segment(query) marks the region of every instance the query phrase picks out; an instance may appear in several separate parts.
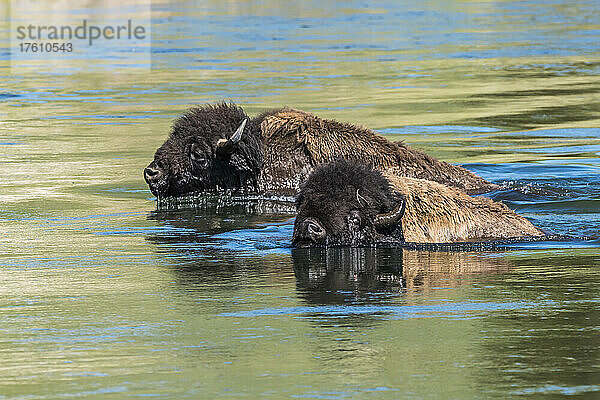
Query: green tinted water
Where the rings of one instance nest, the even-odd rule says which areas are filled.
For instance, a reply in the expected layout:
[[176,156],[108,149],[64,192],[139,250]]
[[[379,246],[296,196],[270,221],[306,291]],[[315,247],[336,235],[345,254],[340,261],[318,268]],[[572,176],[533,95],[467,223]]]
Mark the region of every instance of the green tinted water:
[[[569,2],[371,2],[233,2],[153,3],[152,7],[152,69],[119,63],[119,50],[95,61],[77,58],[51,65],[10,62],[7,43],[0,53],[0,399],[116,398],[155,396],[159,398],[490,398],[558,396],[598,397],[599,386],[599,275],[598,226],[600,222],[600,105],[599,9],[595,1]],[[590,239],[516,246],[508,251],[452,253],[386,249],[291,250],[292,215],[268,213],[253,204],[222,203],[176,211],[158,211],[141,173],[165,138],[172,120],[191,105],[224,99],[236,101],[251,114],[283,104],[375,128],[393,140],[401,139],[444,160],[459,163],[503,187],[493,195],[547,230]],[[99,13],[93,2],[85,6],[56,4],[81,18]],[[11,31],[8,2],[1,2],[0,30],[5,37]]]

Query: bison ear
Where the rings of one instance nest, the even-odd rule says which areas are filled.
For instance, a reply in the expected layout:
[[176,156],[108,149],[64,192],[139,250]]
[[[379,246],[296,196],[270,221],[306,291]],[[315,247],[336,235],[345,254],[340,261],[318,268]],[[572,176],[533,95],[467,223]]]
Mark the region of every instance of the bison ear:
[[217,142],[217,146],[216,150],[217,154],[222,156],[231,155],[235,150],[238,144],[241,139],[244,129],[248,120],[246,117],[231,137],[230,139],[221,139]]
[[375,217],[374,225],[377,230],[388,229],[395,227],[401,219],[404,213],[406,205],[406,202],[404,198],[402,198],[397,205],[393,210],[387,213],[379,214]]

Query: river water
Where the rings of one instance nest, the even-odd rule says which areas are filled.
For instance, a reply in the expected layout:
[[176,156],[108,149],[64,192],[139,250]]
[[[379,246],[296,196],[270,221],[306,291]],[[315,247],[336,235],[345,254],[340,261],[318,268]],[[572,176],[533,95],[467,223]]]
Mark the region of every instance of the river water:
[[[600,12],[597,0],[561,1],[302,1],[285,3],[267,0],[261,2],[209,1],[152,4],[151,68],[122,60],[119,46],[98,60],[73,57],[59,64],[12,62],[5,41],[0,52],[0,399],[247,398],[555,398],[567,395],[589,399],[600,397],[600,240]],[[402,140],[443,160],[462,165],[503,187],[491,195],[550,232],[571,236],[572,240],[513,245],[503,249],[459,252],[388,249],[293,250],[290,245],[294,216],[286,211],[266,213],[261,204],[223,199],[175,210],[159,209],[143,181],[142,171],[166,136],[173,119],[190,105],[226,100],[236,101],[251,114],[286,104],[326,117],[366,125],[394,140]],[[99,13],[97,1],[55,4],[79,19]],[[12,23],[7,1],[0,3],[0,32],[6,37]],[[38,3],[31,13],[50,12]],[[136,1],[129,12],[148,6]]]

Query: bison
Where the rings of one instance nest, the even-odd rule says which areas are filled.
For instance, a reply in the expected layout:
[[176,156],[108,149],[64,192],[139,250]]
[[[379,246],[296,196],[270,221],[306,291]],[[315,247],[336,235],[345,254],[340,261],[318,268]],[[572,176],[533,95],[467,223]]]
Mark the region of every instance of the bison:
[[472,197],[459,190],[431,181],[397,176],[391,173],[384,174],[368,166],[343,160],[339,160],[318,167],[301,187],[296,201],[297,211],[292,242],[296,247],[329,246],[367,246],[379,243],[446,243],[469,242],[544,236],[542,232],[526,219],[518,215],[503,204],[484,197]]
[[316,165],[339,158],[366,163],[377,169],[391,171],[396,175],[431,180],[451,185],[471,194],[489,191],[497,187],[463,168],[439,161],[402,143],[393,143],[369,129],[331,120],[322,119],[312,114],[289,108],[268,111],[250,119],[241,107],[231,104],[221,103],[214,105],[206,105],[190,109],[175,121],[168,139],[155,153],[154,160],[144,171],[144,176],[153,194],[159,198],[220,189],[231,189],[268,195],[295,196],[300,185]]

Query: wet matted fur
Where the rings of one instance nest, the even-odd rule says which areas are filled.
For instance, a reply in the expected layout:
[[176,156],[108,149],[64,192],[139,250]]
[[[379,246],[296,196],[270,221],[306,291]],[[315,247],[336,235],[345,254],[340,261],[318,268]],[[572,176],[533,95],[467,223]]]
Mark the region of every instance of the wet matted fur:
[[[293,240],[294,244],[301,246],[371,245],[380,242],[450,243],[487,241],[492,240],[545,236],[542,232],[529,221],[511,210],[504,204],[484,197],[472,197],[457,189],[427,180],[396,176],[389,172],[384,174],[362,164],[339,160],[318,167],[302,186],[297,199],[297,212]],[[375,228],[373,221],[378,214],[388,213],[396,207],[403,198],[406,202],[404,213],[396,225],[384,231]],[[361,227],[358,231],[349,224],[352,215],[360,215]]]
[[[263,194],[295,196],[300,185],[316,165],[339,158],[365,163],[377,169],[391,171],[396,175],[432,180],[456,187],[468,193],[478,193],[492,190],[497,187],[465,169],[433,158],[404,144],[391,142],[370,129],[332,120],[322,119],[310,113],[288,108],[267,111],[253,118],[249,118],[240,106],[233,104],[222,103],[192,108],[175,121],[168,139],[155,153],[154,161],[146,168],[144,174],[152,192],[158,197],[178,196],[193,192],[219,189],[237,189]],[[246,119],[240,141],[230,146],[228,152],[218,152],[219,143],[227,141]]]

